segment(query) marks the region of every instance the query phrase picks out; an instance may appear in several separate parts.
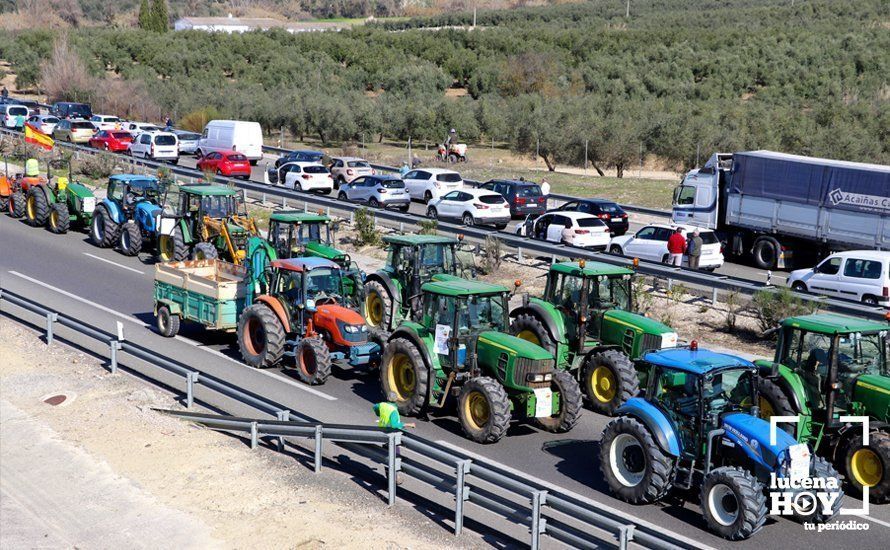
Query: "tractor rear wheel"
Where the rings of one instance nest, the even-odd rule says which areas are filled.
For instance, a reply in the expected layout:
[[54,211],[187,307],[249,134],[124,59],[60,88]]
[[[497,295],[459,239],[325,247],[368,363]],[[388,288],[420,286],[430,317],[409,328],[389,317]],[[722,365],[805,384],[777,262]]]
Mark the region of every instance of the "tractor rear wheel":
[[188,248],[184,241],[183,235],[180,227],[175,227],[171,235],[160,235],[158,239],[158,254],[162,262],[179,261],[185,261],[188,257]]
[[[760,417],[765,420],[769,420],[773,416],[794,416],[798,414],[794,409],[790,401],[781,388],[776,382],[766,378],[758,378],[757,382],[759,398]],[[794,435],[795,431],[795,425],[791,423],[778,423],[777,426],[790,434]]]
[[839,512],[842,504],[844,493],[840,483],[840,475],[828,460],[813,454],[811,473],[813,478],[827,479],[832,478],[838,480],[838,489],[825,488],[820,490],[835,494],[835,499],[832,504],[831,510],[827,513],[823,511],[821,502],[812,494],[800,495],[795,503],[812,512],[803,514],[796,511],[793,517],[796,521],[803,523],[825,523],[833,519]]
[[114,222],[105,206],[99,206],[95,210],[90,229],[90,236],[93,243],[102,248],[107,248],[112,246],[116,243],[120,229],[120,225]]
[[70,216],[67,204],[60,202],[52,203],[50,214],[47,223],[48,227],[53,233],[60,234],[67,233],[70,227]]
[[492,378],[483,376],[471,379],[462,386],[459,396],[458,415],[462,429],[467,437],[479,443],[494,443],[503,437],[508,429],[511,417],[510,412],[510,401],[502,385]]
[[11,196],[9,204],[9,214],[15,218],[21,218],[25,215],[26,205],[26,196],[20,191],[16,191]]
[[9,200],[10,200],[9,196],[0,195],[0,211],[8,211],[9,205]]
[[634,364],[626,355],[617,350],[604,350],[590,355],[585,362],[582,373],[583,389],[586,397],[590,402],[592,408],[598,413],[611,416],[624,403],[639,392],[639,381]]
[[386,400],[395,404],[402,415],[415,416],[425,408],[429,384],[429,372],[417,347],[413,342],[405,338],[395,338],[386,345],[381,361],[380,376],[382,390]]
[[554,371],[551,387],[554,393],[558,392],[560,405],[559,412],[553,416],[536,418],[537,422],[544,430],[555,433],[564,433],[570,431],[580,419],[583,407],[583,401],[580,386],[572,375],[564,371]]
[[41,186],[33,186],[29,191],[27,199],[26,212],[27,223],[32,226],[36,227],[45,225],[49,216],[49,204],[45,192]]
[[543,348],[552,354],[556,354],[556,343],[545,326],[536,315],[528,313],[522,313],[515,318],[510,327],[513,334],[522,339],[537,345]]
[[211,243],[204,242],[196,244],[192,252],[192,260],[210,260],[218,258],[218,251]]
[[244,362],[250,366],[257,368],[272,366],[278,362],[283,353],[285,338],[285,332],[281,322],[273,311],[266,304],[258,303],[248,307],[243,311],[238,324],[238,339],[240,351]]
[[158,308],[156,316],[156,324],[158,332],[165,337],[173,337],[178,334],[180,326],[180,316],[172,314],[168,306],[163,305]]
[[142,248],[142,234],[140,229],[135,223],[131,222],[124,225],[120,234],[119,243],[120,250],[124,255],[131,256],[135,256],[139,254]]
[[370,281],[365,286],[364,314],[367,324],[374,329],[389,330],[392,319],[393,299],[384,285],[376,281]]
[[766,498],[762,484],[749,472],[737,467],[726,466],[714,469],[703,480],[701,490],[701,504],[703,515],[709,530],[729,540],[743,540],[750,537],[762,528],[766,520],[767,514]]
[[862,495],[864,485],[869,487],[869,501],[876,504],[884,504],[890,501],[890,434],[883,432],[870,432],[869,437],[869,445],[863,447],[861,437],[856,436],[843,458],[845,476],[856,494]]
[[673,458],[658,445],[649,429],[636,419],[624,415],[611,421],[603,431],[600,446],[600,467],[604,477],[612,492],[620,499],[635,504],[655,502],[665,496],[671,487],[673,479]]
[[330,353],[325,342],[321,337],[315,336],[316,337],[303,338],[295,349],[295,362],[297,373],[301,381],[310,385],[323,385],[331,373],[331,360]]

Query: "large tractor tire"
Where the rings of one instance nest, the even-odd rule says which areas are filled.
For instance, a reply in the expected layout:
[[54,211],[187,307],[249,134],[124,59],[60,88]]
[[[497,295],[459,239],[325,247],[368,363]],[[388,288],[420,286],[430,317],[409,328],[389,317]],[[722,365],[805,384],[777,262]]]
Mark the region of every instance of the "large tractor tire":
[[0,211],[8,211],[10,198],[9,197],[9,196],[0,195]]
[[704,478],[701,489],[701,505],[705,521],[710,530],[726,539],[735,541],[747,539],[761,529],[767,519],[767,508],[763,485],[750,473],[740,468],[727,466],[714,469]]
[[174,337],[178,334],[180,326],[180,317],[172,313],[167,305],[163,305],[158,308],[156,315],[156,326],[159,333],[166,337]]
[[107,248],[115,245],[120,231],[120,225],[114,222],[105,206],[101,205],[96,208],[91,224],[90,234],[91,239],[94,244],[102,248]]
[[628,357],[618,350],[607,350],[591,354],[586,360],[582,372],[582,388],[594,411],[611,417],[619,407],[632,397],[636,396],[639,391],[639,381],[636,369],[632,361]]
[[545,349],[552,354],[556,354],[556,343],[547,329],[537,316],[526,313],[522,313],[515,318],[511,324],[511,333],[520,338],[535,344]]
[[392,402],[398,407],[400,414],[411,416],[417,416],[425,407],[429,385],[429,371],[424,362],[420,351],[413,342],[405,338],[395,338],[386,345],[381,362],[380,374],[382,390],[386,400]]
[[162,262],[183,261],[187,259],[189,253],[188,246],[185,244],[183,235],[180,227],[175,227],[173,231],[172,235],[160,235],[158,238],[158,253],[159,257]]
[[371,329],[368,335],[368,341],[377,344],[380,349],[380,354],[377,359],[369,363],[368,367],[372,369],[376,369],[380,367],[383,352],[386,348],[389,337],[388,333],[384,331]]
[[49,217],[47,223],[47,225],[51,232],[58,234],[62,234],[67,233],[70,228],[70,214],[66,203],[60,202],[52,203]]
[[369,327],[373,329],[390,330],[392,319],[393,298],[385,286],[379,282],[375,281],[371,281],[365,285],[364,316]]
[[840,483],[840,475],[829,461],[821,457],[814,455],[811,470],[812,477],[825,479],[834,478],[838,480],[838,489],[823,489],[836,495],[830,511],[824,511],[821,502],[812,494],[801,496],[797,503],[805,509],[804,513],[796,512],[792,518],[801,523],[826,523],[838,515],[842,504],[844,493]]
[[570,431],[576,424],[581,416],[583,408],[583,399],[579,384],[570,373],[563,371],[554,372],[551,386],[554,393],[558,392],[560,405],[558,413],[547,418],[541,417],[535,420],[544,430],[555,433],[564,433]]
[[[759,399],[760,417],[765,420],[769,420],[773,416],[794,416],[798,414],[785,393],[777,383],[767,378],[758,378],[757,380]],[[794,436],[796,426],[792,423],[778,423],[776,426]]]
[[509,398],[502,385],[492,378],[488,377],[476,377],[465,383],[461,388],[458,405],[458,415],[462,429],[468,438],[478,443],[494,443],[503,437],[506,433],[511,419]]
[[12,194],[9,203],[9,215],[15,218],[22,218],[25,214],[27,201],[25,196],[21,191],[17,191]]
[[330,353],[325,343],[321,337],[303,338],[295,350],[295,361],[296,371],[301,381],[310,385],[323,385],[331,373],[331,360]]
[[280,359],[283,354],[285,339],[285,332],[281,322],[273,311],[263,303],[257,303],[250,306],[243,311],[238,324],[238,342],[243,361],[250,366],[257,368],[269,367],[275,365]]
[[867,447],[862,445],[861,432],[857,430],[857,433],[843,458],[844,474],[854,493],[861,496],[865,485],[869,488],[869,499],[871,503],[884,504],[890,502],[890,434],[883,432],[873,432],[869,434],[869,443]]
[[27,223],[33,227],[37,227],[45,225],[49,216],[49,203],[45,192],[41,186],[35,186],[30,189],[27,197],[26,212]]
[[614,494],[624,501],[636,504],[656,502],[665,496],[672,486],[674,474],[673,469],[674,459],[657,444],[652,434],[646,426],[634,418],[623,416],[611,421],[604,429],[600,444],[600,468],[607,483]]
[[192,251],[191,255],[193,260],[209,260],[218,258],[218,251],[211,243],[203,242],[201,243],[197,243]]
[[119,240],[119,249],[124,255],[131,256],[137,256],[141,251],[143,242],[143,238],[141,230],[133,221],[123,226]]

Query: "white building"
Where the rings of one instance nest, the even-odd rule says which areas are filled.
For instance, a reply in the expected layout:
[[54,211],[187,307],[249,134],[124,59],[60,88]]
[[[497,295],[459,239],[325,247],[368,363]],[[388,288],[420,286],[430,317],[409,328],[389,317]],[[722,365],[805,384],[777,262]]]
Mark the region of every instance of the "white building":
[[244,18],[234,17],[230,13],[228,17],[185,17],[178,20],[174,23],[174,30],[178,31],[185,30],[196,30],[210,32],[240,33],[258,30],[264,31],[275,28],[281,28],[291,33],[333,30],[339,30],[350,26],[342,23],[324,22],[292,22],[269,18]]

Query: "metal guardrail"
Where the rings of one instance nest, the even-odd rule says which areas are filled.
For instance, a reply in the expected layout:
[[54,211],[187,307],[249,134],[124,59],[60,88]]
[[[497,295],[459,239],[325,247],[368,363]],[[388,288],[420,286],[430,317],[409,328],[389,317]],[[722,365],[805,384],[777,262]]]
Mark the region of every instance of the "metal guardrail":
[[[418,436],[374,427],[323,423],[220,378],[194,369],[147,347],[126,340],[121,322],[115,335],[53,310],[11,291],[0,289],[0,305],[7,303],[44,319],[47,345],[53,344],[57,324],[107,345],[111,373],[117,372],[124,354],[184,379],[186,408],[191,408],[195,401],[194,392],[197,385],[264,413],[276,416],[278,421],[179,411],[160,411],[186,420],[203,424],[214,429],[248,433],[253,449],[263,437],[278,439],[279,450],[294,442],[285,439],[313,439],[314,471],[320,472],[323,460],[323,442],[328,441],[385,466],[388,505],[394,504],[397,496],[397,477],[400,471],[412,479],[454,498],[454,532],[459,535],[463,529],[466,503],[471,503],[517,527],[528,527],[530,548],[539,549],[543,535],[570,546],[579,548],[615,544],[623,550],[632,544],[644,548],[674,550],[706,547],[697,542],[600,503],[592,501],[551,484],[534,481],[475,456],[471,456]],[[487,528],[511,538],[516,535],[486,521]],[[303,421],[290,421],[291,416],[298,416]],[[15,317],[33,324],[20,314]],[[3,313],[13,316],[7,309]]]

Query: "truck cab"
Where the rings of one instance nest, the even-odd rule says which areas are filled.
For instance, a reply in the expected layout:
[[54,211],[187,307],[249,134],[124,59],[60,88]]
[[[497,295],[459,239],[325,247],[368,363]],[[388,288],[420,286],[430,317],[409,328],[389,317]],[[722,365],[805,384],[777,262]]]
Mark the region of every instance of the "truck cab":
[[674,189],[672,211],[672,222],[676,224],[687,224],[710,229],[717,229],[721,205],[718,199],[720,195],[719,191],[725,182],[727,173],[731,170],[733,154],[714,153],[703,167],[689,171],[680,184]]

